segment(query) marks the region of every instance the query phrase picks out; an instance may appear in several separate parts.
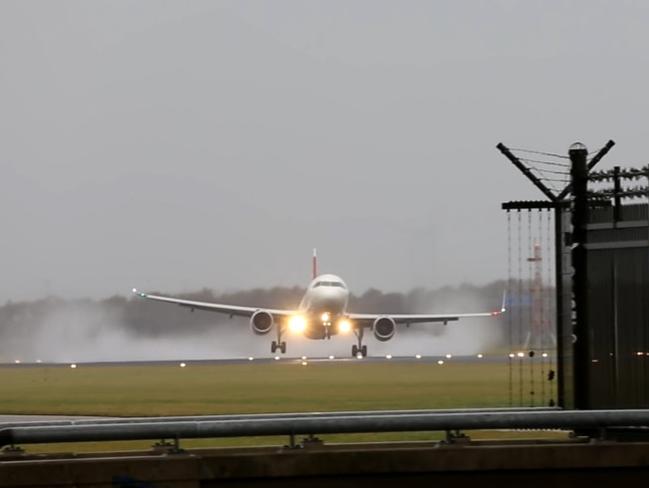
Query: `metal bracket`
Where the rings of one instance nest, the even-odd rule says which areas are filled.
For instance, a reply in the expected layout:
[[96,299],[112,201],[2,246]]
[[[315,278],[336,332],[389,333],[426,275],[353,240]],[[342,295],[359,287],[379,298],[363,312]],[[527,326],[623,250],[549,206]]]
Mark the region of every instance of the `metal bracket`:
[[25,450],[19,446],[13,444],[3,448],[0,452],[0,458],[14,458],[21,457],[25,454]]
[[180,448],[179,438],[175,437],[171,442],[165,439],[161,439],[160,441],[153,444],[152,447],[155,452],[162,454],[177,454],[184,453],[184,449]]
[[471,442],[471,438],[458,429],[459,430],[447,430],[445,440],[442,441],[443,443],[451,445],[466,445]]
[[309,434],[308,437],[303,438],[301,443],[301,447],[305,448],[314,447],[319,447],[324,445],[324,441],[317,437],[312,434]]

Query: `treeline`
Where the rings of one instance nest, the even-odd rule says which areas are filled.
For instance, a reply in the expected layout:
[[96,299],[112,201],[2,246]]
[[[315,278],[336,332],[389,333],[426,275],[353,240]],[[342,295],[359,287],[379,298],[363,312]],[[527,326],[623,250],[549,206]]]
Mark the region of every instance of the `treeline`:
[[[152,302],[133,296],[114,296],[103,300],[80,299],[68,300],[53,297],[26,302],[9,302],[0,308],[0,352],[5,351],[15,342],[28,340],[34,330],[50,327],[68,321],[87,323],[88,330],[119,328],[133,335],[148,337],[189,334],[206,330],[217,322],[221,323],[228,320],[223,315],[200,311],[191,312],[187,309],[170,304]],[[385,293],[372,288],[361,295],[352,295],[349,310],[370,313],[452,313],[491,310],[499,307],[505,285],[504,281],[497,281],[483,286],[467,285],[440,288],[435,290],[415,289],[407,293]],[[256,289],[220,294],[208,289],[177,295],[185,299],[229,304],[291,309],[296,308],[304,292],[302,288],[289,288],[278,287],[267,289]]]

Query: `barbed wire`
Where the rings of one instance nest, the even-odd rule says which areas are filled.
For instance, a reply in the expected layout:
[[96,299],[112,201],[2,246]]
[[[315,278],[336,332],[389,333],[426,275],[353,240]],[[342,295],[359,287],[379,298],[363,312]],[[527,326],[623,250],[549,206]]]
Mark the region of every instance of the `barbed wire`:
[[[621,168],[617,176],[622,179],[629,180],[634,180],[649,176],[649,164],[641,168]],[[588,176],[589,180],[602,182],[605,181],[614,181],[616,175],[615,170],[602,170],[600,171],[591,172]]]
[[608,189],[592,191],[588,193],[589,198],[613,198],[617,197],[624,198],[645,198],[649,197],[649,187],[645,186],[635,186],[621,191],[616,193],[614,189]]
[[569,159],[569,156],[565,155],[562,155],[554,153],[541,151],[525,149],[523,148],[510,148],[511,151],[515,151],[527,153],[531,154],[535,154],[548,156],[563,159]]
[[569,163],[560,163],[534,159],[528,158],[519,158],[521,161],[530,163],[541,164],[551,166],[564,168],[569,169],[570,165]]

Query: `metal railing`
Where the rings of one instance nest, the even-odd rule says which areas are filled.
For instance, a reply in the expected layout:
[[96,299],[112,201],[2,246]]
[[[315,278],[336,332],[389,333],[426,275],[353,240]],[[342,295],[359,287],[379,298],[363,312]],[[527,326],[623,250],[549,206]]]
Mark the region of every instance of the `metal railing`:
[[260,436],[395,432],[470,430],[509,429],[553,429],[574,430],[603,429],[615,427],[649,427],[649,410],[535,411],[486,411],[475,411],[355,412],[324,414],[273,414],[254,416],[219,416],[197,420],[168,420],[128,422],[124,420],[98,421],[91,423],[66,425],[8,426],[0,429],[0,446],[37,443],[166,439],[211,438]]

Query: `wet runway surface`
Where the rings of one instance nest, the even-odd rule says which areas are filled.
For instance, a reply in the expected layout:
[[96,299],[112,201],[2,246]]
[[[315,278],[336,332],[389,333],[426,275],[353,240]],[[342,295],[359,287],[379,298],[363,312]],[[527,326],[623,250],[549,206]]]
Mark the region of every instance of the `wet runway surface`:
[[67,362],[31,362],[27,361],[0,363],[0,367],[63,367],[100,366],[109,367],[142,366],[213,365],[244,364],[252,363],[263,364],[275,363],[284,364],[294,364],[306,361],[310,363],[339,363],[362,362],[378,363],[399,362],[422,363],[459,362],[463,363],[486,362],[492,363],[497,362],[506,362],[508,357],[500,355],[469,355],[455,356],[448,355],[444,356],[372,356],[360,359],[349,357],[280,357],[259,357],[216,359],[187,359],[132,361],[104,361],[71,363]]

